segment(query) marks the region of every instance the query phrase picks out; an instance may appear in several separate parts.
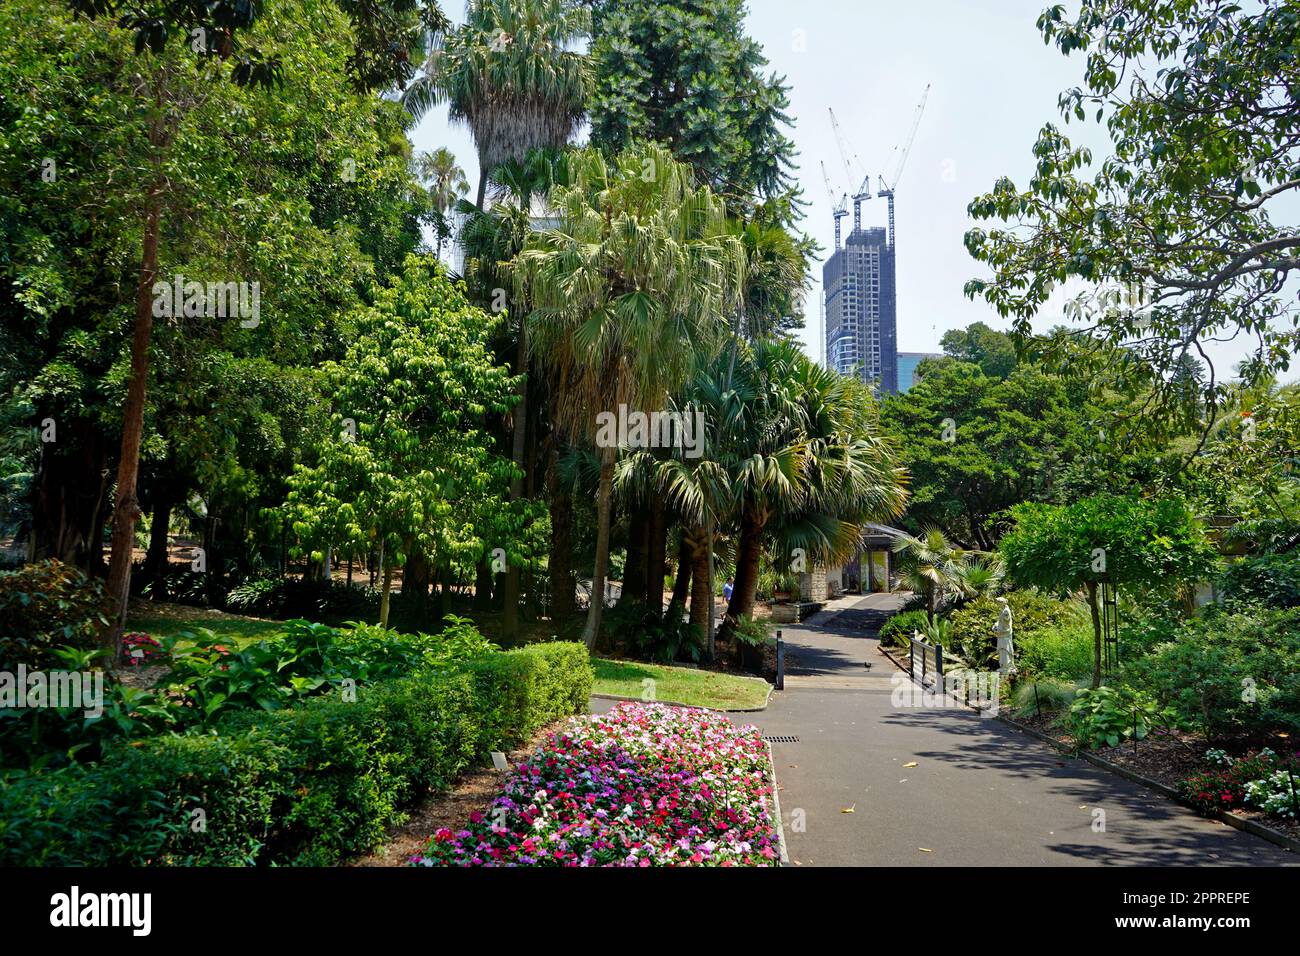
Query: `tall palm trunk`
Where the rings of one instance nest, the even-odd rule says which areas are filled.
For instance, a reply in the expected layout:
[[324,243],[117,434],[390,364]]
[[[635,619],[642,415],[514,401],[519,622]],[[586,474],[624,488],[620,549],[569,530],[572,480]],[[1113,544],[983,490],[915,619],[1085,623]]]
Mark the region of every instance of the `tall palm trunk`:
[[631,601],[644,601],[649,539],[649,511],[641,502],[633,501],[627,508],[627,544],[622,587],[622,598]]
[[701,635],[708,637],[713,597],[710,586],[709,563],[710,555],[705,528],[697,528],[691,533],[689,547],[691,558],[690,591],[691,596],[690,609],[690,624],[698,629]]
[[658,499],[652,502],[648,532],[647,565],[645,593],[646,604],[657,613],[663,613],[663,593],[666,559],[667,510],[662,501]]
[[678,537],[678,545],[677,550],[678,558],[677,569],[670,603],[679,607],[685,607],[691,581],[692,561],[685,533],[681,532]]
[[[483,210],[484,206],[486,187],[488,179],[488,172],[486,168],[481,168],[480,173],[477,191],[476,206],[478,209]],[[483,161],[482,156],[480,156],[480,161],[481,167]]]
[[601,449],[601,461],[597,507],[597,532],[595,562],[588,615],[582,638],[589,649],[593,648],[599,636],[609,558],[610,520],[612,486],[616,449],[608,447]]
[[573,499],[560,488],[557,471],[557,458],[552,437],[547,466],[546,487],[551,523],[551,551],[548,563],[551,597],[551,619],[561,634],[576,614],[575,582],[572,568],[572,539]]
[[720,636],[729,640],[739,621],[752,615],[758,582],[762,545],[762,536],[766,521],[750,503],[746,503],[742,513],[740,533],[737,552],[737,568],[732,593]]
[[[510,484],[510,496],[512,501],[518,501],[522,495],[527,428],[528,384],[526,376],[519,384],[519,399],[513,412],[513,436],[512,457],[517,471]],[[504,636],[513,641],[518,635],[521,568],[512,563],[507,566],[503,590],[504,603],[502,624]],[[515,370],[516,374],[524,376],[527,371],[527,354],[526,321],[521,307],[518,331]]]

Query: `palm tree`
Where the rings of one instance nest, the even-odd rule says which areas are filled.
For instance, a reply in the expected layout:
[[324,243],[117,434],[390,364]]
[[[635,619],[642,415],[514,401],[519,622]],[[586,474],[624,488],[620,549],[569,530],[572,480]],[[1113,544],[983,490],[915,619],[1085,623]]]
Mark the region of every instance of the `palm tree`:
[[968,552],[950,542],[941,529],[930,525],[918,536],[901,533],[894,539],[893,550],[900,555],[900,588],[924,594],[928,621],[933,621],[940,601],[945,591],[960,591],[963,563]]
[[469,125],[478,153],[480,175],[475,206],[483,208],[490,172],[509,159],[522,160],[532,148],[563,148],[579,127],[594,83],[587,55],[571,48],[590,31],[590,12],[574,0],[471,0],[465,24],[446,33],[441,46],[427,60],[424,71],[405,91],[401,101],[417,118],[442,101],[449,103],[449,119]]
[[443,244],[450,234],[449,211],[468,193],[469,185],[463,169],[457,164],[454,154],[443,146],[433,151],[421,153],[415,161],[416,174],[429,190],[431,210],[435,218],[435,231],[437,236],[436,257],[440,259]]
[[815,365],[792,340],[765,339],[746,349],[729,390],[736,404],[723,425],[722,452],[731,481],[733,516],[739,527],[736,579],[723,628],[724,639],[752,612],[765,542],[774,565],[787,569],[798,552],[810,563],[831,563],[844,560],[857,551],[867,523],[900,515],[906,501],[905,478],[895,449],[882,435],[874,416],[875,402],[862,384]]
[[[583,149],[570,160],[571,184],[553,189],[548,199],[560,223],[533,235],[515,263],[518,297],[530,301],[531,352],[546,363],[556,382],[555,424],[574,438],[595,437],[598,413],[618,414],[621,405],[639,410],[662,409],[668,395],[683,384],[701,356],[716,355],[725,329],[720,317],[729,314],[738,302],[744,267],[743,250],[728,230],[723,203],[706,187],[697,187],[690,168],[675,161],[668,150],[654,143],[630,148],[610,164],[596,149]],[[608,567],[611,493],[617,449],[607,442],[599,450],[596,561],[592,594],[602,594]],[[583,635],[591,647],[599,631],[602,602],[593,599]]]

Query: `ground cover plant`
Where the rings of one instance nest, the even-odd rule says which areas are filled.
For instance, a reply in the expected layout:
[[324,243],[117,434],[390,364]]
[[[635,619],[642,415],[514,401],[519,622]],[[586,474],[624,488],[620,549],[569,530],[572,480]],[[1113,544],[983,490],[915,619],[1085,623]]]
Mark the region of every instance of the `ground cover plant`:
[[662,705],[625,703],[604,716],[575,718],[547,737],[531,757],[516,769],[486,813],[474,813],[463,830],[439,829],[411,863],[424,866],[776,866],[780,860],[768,752],[756,727],[737,727],[717,713]]

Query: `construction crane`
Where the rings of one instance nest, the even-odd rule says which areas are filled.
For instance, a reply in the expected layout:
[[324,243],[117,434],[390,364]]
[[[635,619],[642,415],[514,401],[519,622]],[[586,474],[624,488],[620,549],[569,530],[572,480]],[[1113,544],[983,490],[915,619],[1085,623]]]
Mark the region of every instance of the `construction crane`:
[[[859,178],[851,166],[850,155],[860,174],[864,169],[861,161],[848,145],[832,108],[827,107],[837,145],[846,175],[846,182],[850,185]],[[864,198],[870,199],[870,175],[866,173],[861,189],[853,195],[854,209],[854,233],[861,230],[861,203]],[[845,200],[845,208],[847,211],[847,194]]]
[[834,218],[835,228],[835,250],[839,250],[841,246],[841,219],[847,215],[847,194],[843,194],[837,205],[830,179],[823,160],[821,167],[829,200]]
[[911,130],[900,152],[898,162],[892,180],[887,184],[883,176],[879,178],[879,190],[876,196],[888,198],[888,241],[891,248],[895,245],[895,212],[894,201],[895,191],[911,149],[927,102],[931,84],[927,84],[915,113]]

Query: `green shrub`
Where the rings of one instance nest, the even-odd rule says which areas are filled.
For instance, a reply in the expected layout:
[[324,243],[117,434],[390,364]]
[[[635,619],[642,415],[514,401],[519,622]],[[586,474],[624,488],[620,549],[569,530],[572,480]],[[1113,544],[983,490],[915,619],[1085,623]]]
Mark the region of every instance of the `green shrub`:
[[24,566],[14,571],[0,572],[0,669],[14,670],[20,662],[30,669],[45,669],[59,665],[55,649],[63,645],[86,650],[96,644],[101,628],[107,624],[105,595],[101,584],[75,568],[53,559]]
[[914,631],[924,633],[928,621],[925,609],[903,611],[890,617],[881,628],[879,635],[881,645],[888,647],[893,646],[905,648],[910,645],[911,636]]
[[[994,669],[998,663],[996,640],[993,629],[1002,607],[995,598],[986,594],[950,614],[952,649],[963,656],[970,666],[977,669]],[[1036,591],[1023,590],[1004,593],[1012,610],[1014,639],[1018,651],[1022,641],[1031,641],[1034,635],[1046,629],[1070,625],[1078,620],[1080,612],[1075,604],[1050,597]]]
[[1022,681],[1016,686],[1014,703],[1016,716],[1027,717],[1034,715],[1058,713],[1068,708],[1074,700],[1077,690],[1075,685],[1053,680]]
[[613,646],[621,647],[637,658],[670,664],[675,661],[700,662],[705,650],[704,638],[699,628],[684,620],[681,605],[671,604],[666,611],[659,611],[641,601],[629,598],[621,600],[602,617],[602,632]]
[[1177,717],[1168,709],[1162,708],[1146,695],[1128,688],[1104,685],[1095,689],[1083,688],[1075,693],[1065,724],[1077,746],[1088,748],[1107,746],[1113,747],[1128,739],[1143,740],[1154,726],[1174,726]]
[[1017,666],[1020,673],[1026,677],[1037,676],[1067,681],[1089,676],[1093,668],[1094,638],[1091,624],[1080,607],[1077,620],[1064,624],[1047,626],[1039,630],[1032,630],[1022,633],[1017,627],[1014,640]]
[[1222,587],[1225,597],[1231,600],[1260,603],[1274,608],[1288,608],[1300,606],[1300,553],[1275,554],[1245,559],[1228,567],[1222,577]]
[[471,661],[463,670],[429,671],[359,689],[355,702],[333,695],[272,713],[241,712],[208,733],[163,737],[116,746],[99,765],[39,773],[17,772],[0,777],[0,865],[143,865],[327,864],[374,847],[412,801],[425,792],[447,789],[461,771],[493,750],[517,745],[546,723],[586,710],[593,676],[584,645],[555,643],[536,645]]
[[1262,736],[1277,730],[1300,731],[1300,609],[1279,610],[1237,607],[1208,607],[1202,616],[1183,623],[1172,640],[1157,646],[1147,655],[1124,664],[1124,682],[1148,691],[1163,704],[1173,707],[1184,721],[1199,727],[1210,739],[1226,735]]

